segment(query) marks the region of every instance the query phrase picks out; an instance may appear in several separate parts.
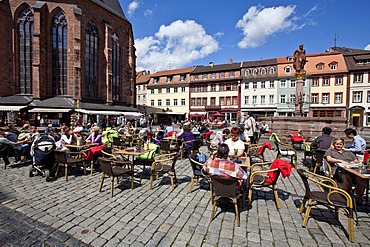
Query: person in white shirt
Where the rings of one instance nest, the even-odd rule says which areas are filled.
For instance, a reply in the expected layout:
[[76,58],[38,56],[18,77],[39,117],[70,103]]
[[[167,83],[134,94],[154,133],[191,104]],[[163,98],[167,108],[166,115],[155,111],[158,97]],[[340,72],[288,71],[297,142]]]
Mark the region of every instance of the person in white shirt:
[[237,127],[233,127],[231,130],[231,138],[227,139],[224,143],[228,145],[230,151],[229,152],[229,156],[231,157],[235,157],[237,158],[243,156],[245,148],[244,142],[239,138],[240,136],[240,129]]
[[256,133],[256,122],[252,115],[247,114],[247,118],[244,123],[245,127],[245,136],[248,136],[252,144],[255,144],[257,140],[256,139],[254,133],[255,131]]
[[268,125],[264,120],[261,125],[261,126],[258,139],[260,139],[260,137],[264,134],[269,133],[269,127]]

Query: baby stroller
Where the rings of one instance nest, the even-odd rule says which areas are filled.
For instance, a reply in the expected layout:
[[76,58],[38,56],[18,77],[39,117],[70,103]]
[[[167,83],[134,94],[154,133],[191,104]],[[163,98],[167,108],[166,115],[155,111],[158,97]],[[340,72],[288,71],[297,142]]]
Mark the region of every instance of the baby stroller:
[[56,166],[54,150],[56,146],[53,138],[47,135],[42,135],[35,139],[31,147],[31,154],[33,157],[33,164],[29,166],[29,178],[35,175],[40,174],[45,177],[46,181],[49,181],[50,177],[50,173]]

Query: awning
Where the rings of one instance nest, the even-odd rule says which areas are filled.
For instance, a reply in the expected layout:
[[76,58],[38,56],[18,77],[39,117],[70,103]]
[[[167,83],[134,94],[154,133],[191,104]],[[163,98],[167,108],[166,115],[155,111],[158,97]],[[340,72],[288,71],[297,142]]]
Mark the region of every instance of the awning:
[[59,108],[34,108],[32,109],[27,112],[36,113],[47,112],[60,113],[64,113],[69,112],[73,109]]
[[160,114],[173,115],[183,115],[186,113],[178,112],[156,112],[156,114]]
[[27,107],[25,106],[14,106],[0,105],[0,111],[19,111],[21,109]]
[[105,111],[93,110],[79,109],[75,109],[75,111],[80,113],[92,115],[123,115],[127,117],[133,117],[133,118],[137,117],[141,117],[143,115],[137,112],[130,112],[112,111]]

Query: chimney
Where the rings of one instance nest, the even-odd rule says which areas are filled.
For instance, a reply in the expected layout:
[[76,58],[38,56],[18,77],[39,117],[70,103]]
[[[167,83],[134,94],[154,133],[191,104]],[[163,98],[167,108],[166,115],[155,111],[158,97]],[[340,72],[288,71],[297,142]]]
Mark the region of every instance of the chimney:
[[209,62],[209,66],[212,67],[214,66],[214,63],[213,62]]
[[229,64],[232,64],[233,63],[233,59],[230,58],[229,60]]

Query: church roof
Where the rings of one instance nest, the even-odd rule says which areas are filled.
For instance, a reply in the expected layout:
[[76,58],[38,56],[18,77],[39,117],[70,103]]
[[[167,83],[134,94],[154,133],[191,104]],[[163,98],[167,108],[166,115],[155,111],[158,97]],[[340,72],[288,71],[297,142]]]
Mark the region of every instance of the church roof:
[[91,0],[91,1],[107,10],[112,13],[116,15],[125,20],[127,20],[124,14],[121,6],[118,0]]

